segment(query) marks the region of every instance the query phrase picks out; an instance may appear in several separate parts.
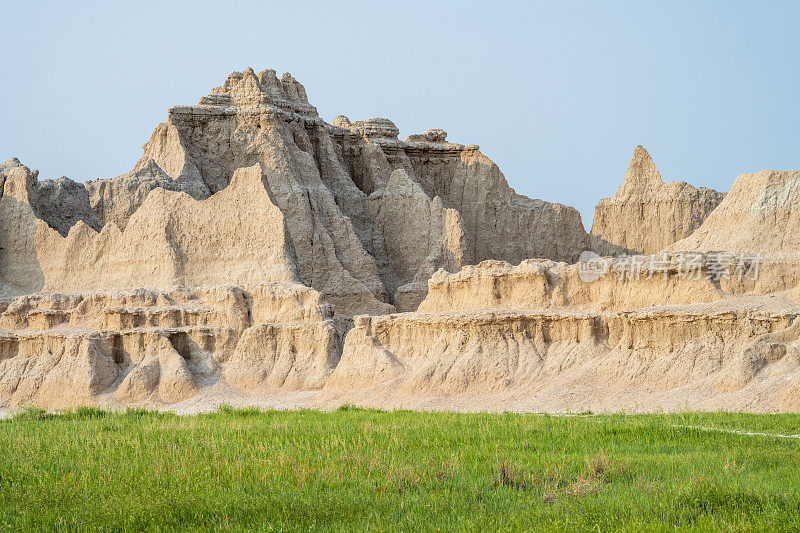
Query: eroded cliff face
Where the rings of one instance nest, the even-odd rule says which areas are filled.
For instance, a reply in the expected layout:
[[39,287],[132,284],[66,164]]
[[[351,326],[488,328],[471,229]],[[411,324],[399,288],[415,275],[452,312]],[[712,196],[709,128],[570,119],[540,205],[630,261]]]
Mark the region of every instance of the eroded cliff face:
[[[320,291],[334,304],[338,315],[386,311],[395,302],[400,310],[412,310],[424,296],[427,277],[440,267],[449,271],[490,258],[517,262],[533,256],[572,262],[585,249],[603,247],[584,232],[579,214],[573,208],[516,195],[494,163],[480,153],[477,146],[449,143],[443,130],[429,130],[400,142],[397,129],[388,118],[351,122],[342,116],[327,124],[308,101],[304,87],[287,73],[279,78],[273,70],[234,72],[197,105],[171,107],[168,122],[156,127],[133,171],[123,176],[79,184],[65,180],[40,182],[32,178],[36,200],[29,202],[34,215],[64,237],[79,222],[101,233],[111,226],[124,232],[153,191],[180,191],[200,202],[226,189],[237,170],[258,165],[263,169],[262,182],[271,203],[282,213],[289,253],[295,259],[299,281]],[[136,286],[160,287],[136,281]],[[33,283],[22,292],[37,288]]]
[[[456,273],[438,272],[430,278],[428,294],[416,313],[356,318],[356,327],[347,335],[342,358],[318,399],[321,404],[354,403],[368,406],[484,410],[580,410],[722,409],[764,411],[800,411],[800,267],[796,213],[798,172],[767,171],[740,176],[727,196],[695,232],[654,255],[637,255],[613,259],[594,258],[593,263],[566,264],[536,258],[513,266],[503,261],[486,261]],[[632,202],[647,201],[647,189],[665,187],[646,153],[638,148],[614,207],[600,202],[598,210],[616,208],[624,221]],[[660,203],[644,204],[637,216],[639,221],[667,221],[667,228],[676,228],[675,191],[687,190],[681,184]],[[629,241],[623,231],[615,242],[631,248],[646,242],[646,232]],[[662,232],[665,244],[676,235],[668,229]]]
[[692,234],[724,198],[724,194],[704,187],[696,188],[682,181],[664,183],[650,156],[642,146],[637,146],[619,189],[613,197],[600,200],[596,207],[591,233],[608,241],[636,253],[653,254]]
[[[353,403],[367,406],[480,410],[581,410],[722,409],[764,411],[800,411],[800,265],[796,235],[797,172],[764,171],[740,176],[729,194],[692,235],[667,247],[667,252],[610,259],[595,258],[595,266],[532,259],[513,266],[503,261],[486,261],[456,273],[438,272],[430,278],[428,294],[416,313],[356,318],[356,327],[347,335],[342,358],[317,400],[320,404]],[[656,170],[642,151],[635,159],[623,188],[642,191],[642,184],[655,184]],[[633,241],[616,241],[631,247]]]
[[[474,146],[449,143],[443,130],[430,130],[401,141],[396,126],[387,119],[323,121],[308,100],[304,87],[288,74],[249,70],[235,72],[196,105],[171,107],[167,122],[157,125],[132,171],[122,176],[79,183],[64,178],[44,181],[15,159],[0,166],[0,292],[5,349],[0,372],[6,384],[0,401],[12,406],[31,401],[53,406],[103,398],[107,401],[173,403],[201,395],[210,381],[243,393],[265,387],[320,388],[337,359],[343,336],[357,313],[377,314],[415,309],[426,295],[428,278],[439,269],[452,272],[484,258],[518,261],[530,256],[573,261],[590,243],[575,209],[516,195],[496,166]],[[249,288],[267,283],[289,284],[286,293],[311,291],[332,310],[330,316],[301,321],[278,315],[268,322],[252,318],[253,308],[262,305]],[[242,294],[209,301],[209,294]],[[231,298],[242,300],[233,312],[227,302]],[[268,304],[283,309],[279,297]],[[69,367],[83,369],[70,376]]]
[[286,238],[283,214],[270,200],[262,185],[262,169],[256,165],[238,170],[230,187],[206,200],[197,201],[185,194],[159,188],[154,190],[131,218],[123,232],[113,223],[106,224],[99,233],[79,219],[64,237],[35,215],[38,191],[26,167],[17,167],[19,177],[6,180],[10,190],[15,182],[30,184],[23,202],[15,198],[22,195],[12,191],[0,201],[5,203],[2,210],[4,226],[16,229],[3,234],[17,239],[2,248],[8,260],[2,271],[18,292],[89,292],[98,290],[136,288],[169,289],[178,286],[194,286],[255,283],[263,281],[296,281],[298,277],[296,264]]
[[[515,267],[503,262],[488,261],[454,274],[437,273],[430,281],[429,291],[418,312],[381,316],[359,316],[346,338],[342,358],[317,399],[319,405],[349,403],[384,408],[565,411],[576,410],[728,409],[765,411],[800,409],[800,316],[795,278],[795,289],[761,294],[753,279],[739,279],[732,265],[717,281],[715,258],[702,256],[697,279],[683,276],[677,255],[664,261],[659,256],[657,272],[645,267],[635,276],[620,279],[613,273],[588,282],[580,277],[579,266],[529,260]],[[767,265],[767,275],[783,272],[780,265]],[[611,273],[620,260],[611,261]]]
[[[386,118],[350,124],[347,134],[341,136],[345,158],[356,179],[367,192],[385,186],[386,169],[401,168],[417,183],[430,198],[440,198],[444,206],[457,210],[464,224],[464,264],[473,264],[486,259],[499,259],[516,262],[533,256],[565,261],[575,261],[583,250],[597,248],[585,232],[578,211],[571,207],[533,199],[516,194],[496,165],[478,150],[476,145],[461,145],[446,141],[446,131],[430,129],[423,134],[410,135],[404,143],[397,139],[397,128]],[[346,127],[350,122],[342,116],[335,123]],[[368,143],[365,150],[360,145],[365,139]],[[603,251],[618,250],[611,247]]]
[[322,405],[349,403],[384,408],[447,409],[493,411],[522,410],[536,411],[693,409],[770,410],[800,410],[800,347],[796,312],[775,317],[772,313],[733,313],[708,307],[691,312],[666,310],[595,314],[568,312],[479,311],[453,314],[413,314],[358,318],[345,343],[343,356],[317,400]]
[[6,408],[31,403],[57,408],[86,404],[133,404],[164,405],[178,402],[210,400],[222,392],[231,400],[256,387],[263,393],[321,388],[339,359],[340,343],[330,304],[325,303],[318,292],[295,283],[270,283],[253,285],[174,289],[170,291],[134,290],[97,292],[77,294],[49,293],[24,296],[3,305],[0,317],[0,395]]
[[[303,282],[320,290],[346,315],[365,308],[363,290],[370,291],[378,302],[396,303],[402,311],[412,309],[424,295],[426,278],[438,268],[450,270],[488,258],[518,261],[531,256],[573,261],[590,243],[575,209],[515,195],[496,166],[475,147],[446,142],[446,131],[433,129],[400,142],[397,128],[390,120],[379,118],[352,123],[341,115],[328,125],[308,102],[304,87],[286,73],[279,80],[273,71],[233,73],[222,87],[216,88],[196,106],[171,108],[169,122],[156,129],[135,171],[156,166],[191,194],[213,193],[226,187],[234,170],[258,162],[275,173],[264,183],[272,200],[284,214]],[[342,275],[332,276],[329,271],[340,269]]]
[[739,175],[725,198],[694,233],[669,248],[677,250],[726,250],[747,253],[757,253],[763,256],[788,261],[797,261],[800,254],[800,171],[784,171],[764,170],[760,172]]
[[[125,175],[80,184],[65,178],[44,181],[14,158],[0,165],[0,409],[32,404],[55,408],[87,404],[197,410],[223,403],[332,407],[345,402],[373,406],[492,410],[685,409],[800,410],[800,275],[797,171],[741,175],[728,196],[680,182],[664,184],[647,153],[639,146],[616,196],[598,203],[593,236],[586,233],[574,208],[516,195],[496,165],[474,146],[449,142],[445,130],[433,129],[399,140],[397,127],[385,117],[353,122],[341,115],[327,124],[308,101],[304,87],[289,75],[249,69],[234,73],[195,106],[175,106],[145,144],[142,159]],[[600,259],[601,270],[574,261],[586,250],[605,255],[665,249],[660,255]]]

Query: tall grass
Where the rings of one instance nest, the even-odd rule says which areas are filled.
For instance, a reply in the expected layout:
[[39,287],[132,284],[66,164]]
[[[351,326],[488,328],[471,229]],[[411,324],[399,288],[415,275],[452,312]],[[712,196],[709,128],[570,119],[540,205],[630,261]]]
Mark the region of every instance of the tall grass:
[[227,407],[213,413],[188,417],[137,410],[115,413],[86,409],[55,415],[32,409],[0,423],[0,528],[11,531],[31,530],[116,531],[139,530],[304,530],[451,530],[466,531],[533,530],[549,531],[662,530],[800,529],[800,441],[796,439],[745,435],[708,428],[786,434],[800,433],[800,415],[709,414],[574,416],[465,414],[375,411],[348,407],[335,412],[238,410]]

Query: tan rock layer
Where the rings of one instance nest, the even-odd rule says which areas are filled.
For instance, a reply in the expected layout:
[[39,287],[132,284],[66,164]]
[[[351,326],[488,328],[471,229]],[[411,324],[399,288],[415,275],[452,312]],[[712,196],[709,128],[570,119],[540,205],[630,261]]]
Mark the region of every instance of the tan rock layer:
[[527,260],[515,266],[499,261],[486,261],[474,266],[468,266],[456,273],[437,272],[430,279],[427,297],[419,306],[419,312],[431,313],[486,309],[565,309],[626,310],[658,306],[712,302],[748,294],[765,294],[790,289],[800,285],[800,265],[772,262],[754,263],[718,262],[715,255],[672,253],[621,259],[600,259],[606,270],[596,278],[586,278],[585,263],[571,265],[544,260]]
[[288,391],[320,388],[337,363],[341,352],[339,336],[332,319],[333,310],[316,291],[297,284],[274,283],[240,287],[224,286],[189,289],[181,288],[166,292],[141,290],[77,294],[41,294],[22,297],[4,304],[0,318],[0,407],[11,407],[32,403],[52,408],[70,407],[85,404],[142,404],[159,406],[183,401],[224,389],[228,395],[247,395],[249,391]]
[[800,323],[796,312],[776,316],[772,314],[716,312],[710,309],[703,313],[645,311],[627,313],[479,312],[452,314],[410,314],[358,318],[345,343],[343,356],[317,401],[322,405],[347,403],[384,408],[426,408],[499,411],[514,410],[553,411],[590,409],[595,410],[717,409],[750,410],[800,410]]

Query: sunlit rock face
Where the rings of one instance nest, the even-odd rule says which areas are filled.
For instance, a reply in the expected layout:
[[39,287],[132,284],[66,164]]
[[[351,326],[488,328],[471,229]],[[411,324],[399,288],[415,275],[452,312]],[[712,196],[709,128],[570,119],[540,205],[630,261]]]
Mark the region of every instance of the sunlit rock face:
[[592,234],[602,238],[611,243],[635,252],[649,254],[657,253],[673,243],[690,235],[696,230],[724,198],[724,194],[704,187],[696,188],[682,181],[664,183],[650,156],[642,146],[637,146],[619,189],[613,197],[600,200],[595,209]]
[[[638,147],[618,193],[598,204],[592,235],[586,233],[576,209],[516,194],[496,165],[472,145],[453,143],[443,129],[429,129],[400,141],[398,128],[387,117],[352,121],[341,114],[327,124],[309,102],[305,88],[290,75],[249,69],[233,73],[197,105],[173,107],[145,144],[142,158],[125,175],[80,183],[66,178],[45,181],[15,158],[0,164],[0,410],[30,404],[59,408],[86,404],[155,406],[178,410],[224,402],[273,402],[328,407],[346,402],[377,406],[497,410],[718,408],[797,411],[800,388],[798,277],[798,172],[767,171],[740,176],[728,196],[680,182],[664,184],[645,149]],[[589,250],[600,267],[589,280],[579,257]]]

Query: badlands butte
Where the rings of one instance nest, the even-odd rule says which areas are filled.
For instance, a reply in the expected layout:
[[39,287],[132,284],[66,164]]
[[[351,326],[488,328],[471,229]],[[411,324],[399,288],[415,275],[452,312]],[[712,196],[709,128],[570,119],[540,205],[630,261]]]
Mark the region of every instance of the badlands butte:
[[727,194],[681,182],[665,183],[644,148],[637,147],[617,194],[597,204],[591,233],[587,233],[575,208],[516,195],[497,166],[475,146],[449,142],[444,130],[432,129],[400,141],[397,127],[385,117],[353,122],[341,115],[327,124],[308,101],[304,87],[287,73],[236,71],[195,106],[174,106],[146,143],[142,157],[127,175],[79,183],[66,178],[43,180],[15,158],[0,165],[0,409],[32,405],[55,409],[86,405],[109,407],[137,406],[191,412],[220,404],[331,408],[345,403],[384,408],[535,411],[695,409],[800,412],[800,171],[766,171],[739,176]]

